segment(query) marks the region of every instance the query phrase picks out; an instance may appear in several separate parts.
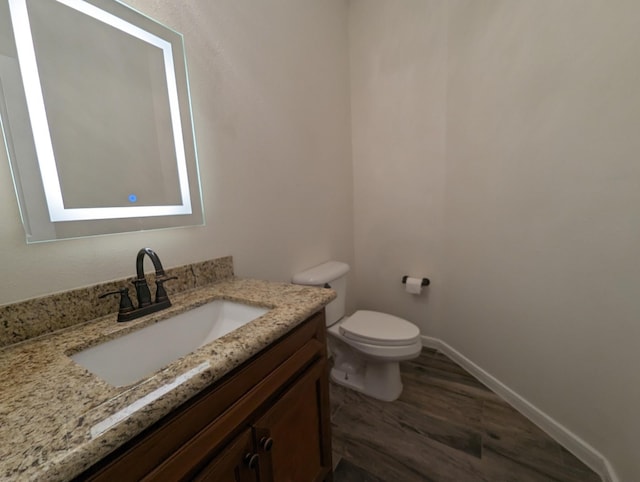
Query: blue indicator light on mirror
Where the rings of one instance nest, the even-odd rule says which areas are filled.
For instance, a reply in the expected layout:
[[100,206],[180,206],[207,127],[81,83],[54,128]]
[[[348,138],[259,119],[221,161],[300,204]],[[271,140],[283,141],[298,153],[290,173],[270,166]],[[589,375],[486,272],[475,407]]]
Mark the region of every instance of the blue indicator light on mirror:
[[128,200],[132,203],[135,203],[137,200],[137,196],[133,193],[128,196]]

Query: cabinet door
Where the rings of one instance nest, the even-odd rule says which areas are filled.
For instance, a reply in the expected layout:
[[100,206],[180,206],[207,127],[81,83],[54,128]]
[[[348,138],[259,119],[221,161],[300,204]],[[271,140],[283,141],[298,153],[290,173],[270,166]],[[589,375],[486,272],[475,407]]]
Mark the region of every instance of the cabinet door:
[[253,443],[251,431],[248,429],[238,436],[199,473],[194,479],[194,481],[203,482],[207,481],[212,482],[257,482],[259,456],[253,449]]
[[331,470],[331,460],[322,453],[325,434],[321,426],[323,415],[323,365],[317,361],[254,425],[254,438],[260,457],[260,482],[310,482],[324,479]]

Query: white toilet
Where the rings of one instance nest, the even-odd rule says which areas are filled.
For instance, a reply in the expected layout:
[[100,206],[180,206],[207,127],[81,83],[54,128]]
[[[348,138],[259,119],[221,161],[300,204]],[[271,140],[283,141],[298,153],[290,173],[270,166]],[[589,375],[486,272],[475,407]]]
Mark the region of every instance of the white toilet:
[[330,353],[334,356],[334,367],[331,371],[331,379],[337,383],[383,401],[393,401],[399,397],[403,388],[400,375],[399,361],[412,359],[419,356],[422,346],[419,329],[408,321],[391,315],[378,312],[361,310],[345,318],[346,275],[350,267],[343,262],[330,261],[293,276],[293,283],[305,285],[320,286],[328,285],[337,292],[337,298],[326,307],[326,321],[329,335],[328,340]]

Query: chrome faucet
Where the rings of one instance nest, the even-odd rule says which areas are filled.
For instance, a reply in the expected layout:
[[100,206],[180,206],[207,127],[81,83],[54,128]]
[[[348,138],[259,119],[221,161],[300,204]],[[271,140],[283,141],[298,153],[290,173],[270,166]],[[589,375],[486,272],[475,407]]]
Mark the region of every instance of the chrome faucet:
[[[165,282],[172,279],[176,279],[176,277],[167,277],[164,270],[161,262],[157,254],[151,248],[144,248],[138,251],[136,262],[136,278],[133,282],[136,292],[138,303],[138,307],[134,308],[132,303],[129,297],[127,288],[122,288],[118,290],[102,294],[100,298],[110,295],[117,294],[121,296],[120,306],[118,317],[118,322],[128,321],[165,309],[171,306],[171,303],[164,287]],[[155,270],[156,296],[155,301],[152,302],[151,294],[144,273],[144,259],[145,255],[149,256],[154,266]]]

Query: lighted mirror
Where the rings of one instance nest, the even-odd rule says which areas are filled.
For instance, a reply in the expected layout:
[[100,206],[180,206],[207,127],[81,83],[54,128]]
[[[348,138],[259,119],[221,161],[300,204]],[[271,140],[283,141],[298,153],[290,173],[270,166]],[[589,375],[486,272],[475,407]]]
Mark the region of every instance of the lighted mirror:
[[0,0],[0,119],[27,241],[34,242],[82,236],[204,224],[183,41],[180,34],[115,0]]

